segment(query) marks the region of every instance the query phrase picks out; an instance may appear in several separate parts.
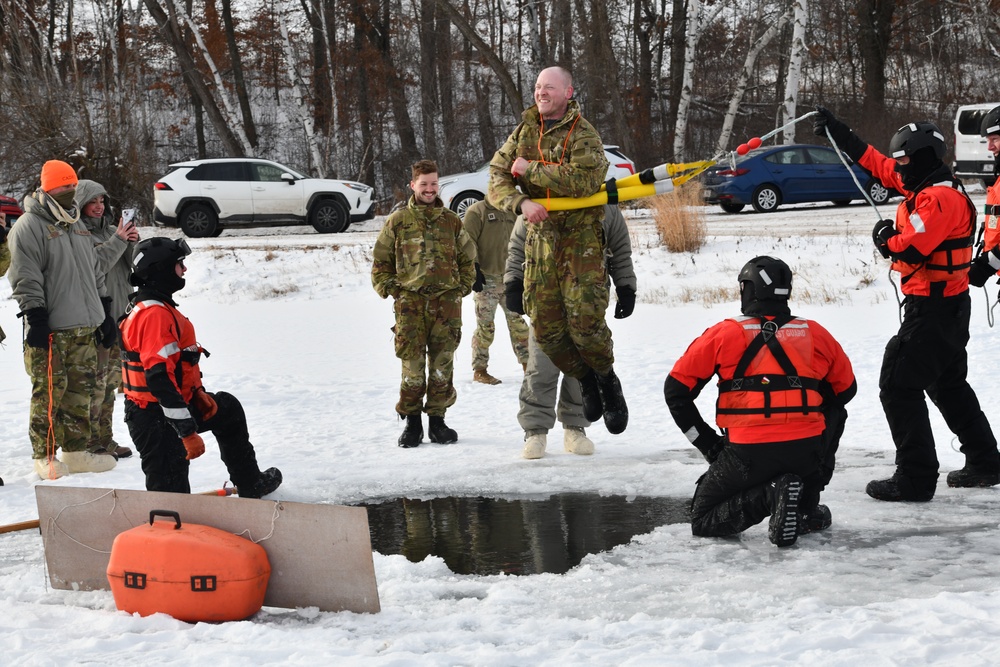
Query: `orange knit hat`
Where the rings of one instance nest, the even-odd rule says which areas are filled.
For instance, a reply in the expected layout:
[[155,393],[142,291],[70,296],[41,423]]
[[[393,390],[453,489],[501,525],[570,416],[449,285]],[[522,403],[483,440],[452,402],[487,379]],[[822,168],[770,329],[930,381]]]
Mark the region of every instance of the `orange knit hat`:
[[63,161],[57,160],[50,160],[44,163],[41,172],[41,189],[47,193],[61,186],[70,185],[76,185],[79,181],[76,173],[72,166]]

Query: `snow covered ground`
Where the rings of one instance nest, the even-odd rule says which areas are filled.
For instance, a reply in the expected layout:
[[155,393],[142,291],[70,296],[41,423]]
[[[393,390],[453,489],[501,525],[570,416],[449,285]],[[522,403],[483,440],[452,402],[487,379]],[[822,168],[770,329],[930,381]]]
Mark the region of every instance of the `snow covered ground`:
[[[329,237],[304,228],[261,230],[191,242],[187,288],[178,297],[212,356],[202,364],[208,389],[232,391],[245,403],[260,462],[281,467],[286,481],[273,497],[300,502],[349,503],[398,497],[535,496],[571,491],[637,496],[688,496],[706,464],[675,427],[662,400],[662,382],[678,355],[708,326],[737,312],[735,277],[745,260],[762,253],[781,257],[794,269],[793,312],[820,321],[840,340],[854,363],[858,384],[832,485],[823,496],[834,516],[834,527],[780,551],[768,542],[764,523],[733,539],[693,538],[688,524],[665,525],[612,551],[591,555],[566,575],[498,576],[454,575],[438,557],[412,564],[402,556],[374,555],[382,612],[374,615],[267,608],[246,622],[189,625],[162,615],[141,619],[116,611],[111,593],[50,590],[38,530],[0,535],[0,662],[6,665],[132,664],[283,664],[464,665],[839,665],[994,664],[1000,621],[1000,527],[998,490],[948,490],[942,477],[933,503],[881,504],[864,495],[865,483],[892,472],[893,449],[878,400],[877,379],[884,344],[898,326],[896,301],[884,261],[873,253],[869,234],[876,217],[868,205],[785,207],[774,213],[729,215],[709,209],[709,239],[700,253],[674,255],[657,246],[649,218],[630,215],[640,296],[633,317],[612,321],[618,369],[632,414],[627,432],[613,437],[599,424],[588,430],[598,448],[592,458],[564,454],[557,425],[545,459],[521,460],[522,434],[515,419],[521,370],[499,328],[490,370],[504,381],[497,387],[472,383],[469,342],[474,322],[471,298],[466,301],[464,339],[455,363],[459,400],[446,419],[461,435],[458,444],[402,450],[394,445],[402,424],[395,418],[399,364],[392,353],[390,304],[377,298],[369,283],[370,255],[380,219]],[[10,336],[0,359],[0,525],[36,518],[35,484],[142,489],[138,458],[123,460],[114,471],[40,483],[31,471],[26,431],[29,388],[17,341],[20,326],[7,280],[0,281],[0,321]],[[995,426],[1000,420],[989,390],[1000,371],[982,289],[975,291],[969,376]],[[209,453],[192,465],[192,488],[217,489],[226,475],[208,437]],[[961,467],[963,459],[943,422],[932,408],[942,472]],[[699,406],[711,415],[715,393],[706,389]],[[115,433],[130,444],[118,410]],[[176,233],[143,229],[144,236]]]

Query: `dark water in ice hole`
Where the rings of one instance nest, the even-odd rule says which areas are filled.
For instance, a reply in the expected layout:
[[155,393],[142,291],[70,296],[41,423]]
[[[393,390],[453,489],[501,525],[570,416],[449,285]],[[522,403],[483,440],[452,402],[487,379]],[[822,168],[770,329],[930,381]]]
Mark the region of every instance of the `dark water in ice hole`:
[[564,493],[541,499],[511,499],[476,497],[447,497],[425,500],[397,499],[375,504],[367,503],[360,505],[367,508],[373,550],[386,555],[401,554],[413,562],[419,562],[429,555],[441,557],[452,571],[458,574],[511,574],[564,573],[579,564],[586,555],[608,550],[629,542],[633,536],[650,532],[659,526],[690,521],[689,498],[605,496],[588,493]]

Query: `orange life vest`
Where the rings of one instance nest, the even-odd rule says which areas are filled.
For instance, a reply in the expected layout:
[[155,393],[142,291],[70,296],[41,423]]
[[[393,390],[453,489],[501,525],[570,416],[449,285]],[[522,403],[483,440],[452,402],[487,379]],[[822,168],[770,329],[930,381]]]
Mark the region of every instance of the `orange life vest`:
[[[915,278],[920,282],[966,281],[972,258],[976,216],[974,206],[956,181],[933,184],[922,191],[925,195],[934,197],[939,203],[939,207],[947,218],[951,228],[947,238],[934,249],[925,261],[917,266],[898,260],[893,261],[892,269],[900,272],[902,285]],[[903,233],[925,223],[913,211],[915,197],[909,197],[897,208],[896,229]]]
[[801,422],[822,422],[823,384],[812,369],[814,354],[813,336],[806,319],[785,317],[768,320],[763,318],[746,316],[729,320],[741,325],[745,335],[746,348],[730,379],[721,379],[718,385],[717,424],[724,428],[757,426]]
[[191,322],[170,304],[155,300],[145,300],[134,303],[121,323],[123,388],[125,396],[143,408],[158,401],[149,388],[146,378],[146,371],[159,364],[165,364],[167,373],[185,403],[190,403],[194,391],[202,386],[199,362],[203,349],[197,342],[194,328]]

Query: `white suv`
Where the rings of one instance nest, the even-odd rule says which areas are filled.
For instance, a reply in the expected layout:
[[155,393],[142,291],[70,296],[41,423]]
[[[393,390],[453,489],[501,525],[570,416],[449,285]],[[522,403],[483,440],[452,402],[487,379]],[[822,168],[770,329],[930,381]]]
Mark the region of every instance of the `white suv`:
[[282,164],[267,160],[248,158],[226,158],[189,161],[171,164],[168,173],[154,184],[154,223],[165,226],[178,226],[189,237],[218,236],[224,228],[239,226],[247,227],[310,224],[320,233],[335,233],[344,231],[352,223],[374,218],[373,187],[354,181],[310,178]]
[[[440,190],[439,195],[445,206],[449,208],[463,218],[467,208],[474,203],[484,199],[487,191],[489,163],[472,172],[444,176],[439,179]],[[635,166],[633,161],[622,154],[615,145],[604,145],[605,155],[609,163],[609,167],[606,179],[620,179],[635,173]]]

